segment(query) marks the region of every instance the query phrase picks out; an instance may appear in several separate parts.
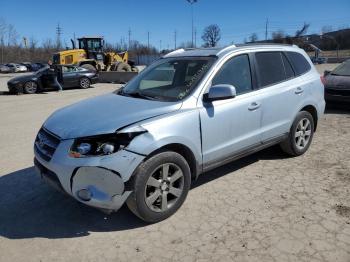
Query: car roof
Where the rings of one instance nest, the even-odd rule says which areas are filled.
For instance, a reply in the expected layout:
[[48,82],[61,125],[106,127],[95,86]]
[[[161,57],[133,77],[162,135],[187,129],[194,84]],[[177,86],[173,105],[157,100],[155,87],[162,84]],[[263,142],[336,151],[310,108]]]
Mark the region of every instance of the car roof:
[[248,44],[232,45],[221,48],[194,48],[178,49],[163,56],[164,58],[173,57],[195,57],[212,56],[221,57],[229,53],[236,51],[244,50],[251,49],[249,50],[256,49],[257,51],[266,50],[271,50],[298,51],[302,49],[294,45],[281,44],[265,43],[255,43],[253,44]]

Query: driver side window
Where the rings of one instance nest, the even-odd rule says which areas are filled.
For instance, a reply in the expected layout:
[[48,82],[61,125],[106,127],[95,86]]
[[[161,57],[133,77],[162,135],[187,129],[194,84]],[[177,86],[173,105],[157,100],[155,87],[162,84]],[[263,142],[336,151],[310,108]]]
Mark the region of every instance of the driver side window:
[[225,84],[233,85],[236,89],[237,95],[246,93],[252,91],[252,82],[250,66],[249,59],[248,55],[244,54],[244,55],[235,56],[229,60],[223,65],[219,71],[214,77],[212,81],[212,85]]

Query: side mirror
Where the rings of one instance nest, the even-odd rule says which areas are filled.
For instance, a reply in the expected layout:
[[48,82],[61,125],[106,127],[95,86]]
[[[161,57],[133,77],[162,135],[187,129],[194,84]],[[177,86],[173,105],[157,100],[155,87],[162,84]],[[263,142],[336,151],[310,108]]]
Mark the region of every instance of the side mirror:
[[223,100],[233,98],[236,96],[236,89],[234,86],[226,84],[219,84],[217,85],[211,86],[208,93],[204,94],[203,99],[205,100],[203,101],[209,102],[217,100]]
[[332,72],[328,70],[325,70],[324,72],[324,76],[326,76],[330,74]]

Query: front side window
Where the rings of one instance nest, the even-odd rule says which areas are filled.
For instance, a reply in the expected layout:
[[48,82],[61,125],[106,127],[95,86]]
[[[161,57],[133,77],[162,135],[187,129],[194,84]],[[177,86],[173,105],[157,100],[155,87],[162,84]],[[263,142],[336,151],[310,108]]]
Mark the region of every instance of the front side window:
[[177,101],[182,99],[189,95],[195,88],[204,75],[212,65],[215,59],[214,57],[184,57],[180,58],[168,58],[162,59],[157,63],[147,69],[127,84],[122,90],[116,93],[121,95],[130,96],[147,99],[163,101]]
[[245,93],[252,91],[252,86],[251,73],[249,59],[248,55],[240,55],[231,59],[224,64],[219,71],[215,76],[212,81],[212,85],[225,84],[233,85],[236,89],[237,95]]

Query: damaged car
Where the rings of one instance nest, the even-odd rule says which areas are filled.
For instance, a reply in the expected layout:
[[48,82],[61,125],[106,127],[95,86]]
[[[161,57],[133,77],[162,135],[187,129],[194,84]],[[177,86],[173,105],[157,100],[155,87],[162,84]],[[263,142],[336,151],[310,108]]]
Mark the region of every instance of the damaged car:
[[114,92],[82,101],[58,110],[45,121],[38,133],[34,144],[35,166],[40,176],[50,184],[84,204],[109,212],[116,211],[125,203],[133,213],[145,221],[154,222],[164,220],[176,212],[185,201],[192,182],[202,173],[239,158],[275,144],[280,144],[284,151],[293,156],[303,155],[310,145],[319,120],[325,109],[322,80],[304,51],[294,46],[284,45],[242,45],[219,48],[177,50],[164,56],[144,70],[124,87]]

